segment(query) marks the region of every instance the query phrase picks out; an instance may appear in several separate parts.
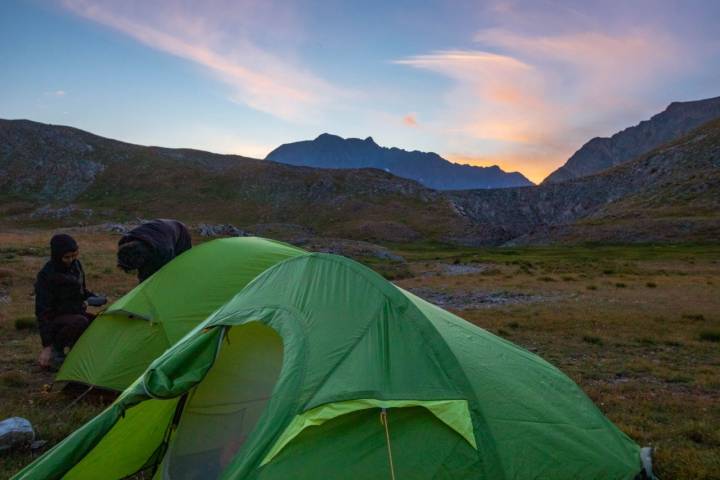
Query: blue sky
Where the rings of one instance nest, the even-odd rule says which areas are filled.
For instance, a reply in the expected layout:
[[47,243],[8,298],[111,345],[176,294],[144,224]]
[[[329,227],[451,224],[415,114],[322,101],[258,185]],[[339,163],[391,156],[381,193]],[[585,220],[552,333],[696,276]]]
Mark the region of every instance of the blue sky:
[[521,171],[534,181],[540,181],[592,136],[606,136],[659,112],[670,102],[720,96],[720,1],[567,1],[309,2],[264,0],[151,1],[73,0],[5,0],[0,3],[0,118],[21,118],[74,126],[108,137],[142,144],[198,148],[261,158],[279,144],[315,137],[323,132],[356,137],[372,136],[382,145],[437,152],[454,161]]

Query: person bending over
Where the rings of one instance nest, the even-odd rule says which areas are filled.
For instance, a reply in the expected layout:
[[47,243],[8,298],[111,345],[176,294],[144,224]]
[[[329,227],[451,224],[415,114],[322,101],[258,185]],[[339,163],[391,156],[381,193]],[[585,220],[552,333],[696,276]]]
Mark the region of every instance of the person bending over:
[[38,362],[42,367],[56,369],[64,362],[66,348],[71,348],[93,320],[94,315],[86,311],[86,301],[90,301],[92,305],[99,306],[106,302],[105,298],[97,296],[86,288],[84,270],[78,258],[79,252],[78,245],[71,235],[59,234],[52,237],[50,242],[51,258],[38,273],[35,285],[35,310],[43,349],[39,355]]
[[117,265],[127,273],[137,270],[137,276],[140,284],[174,258],[192,247],[191,237],[186,225],[176,220],[156,219],[144,223],[130,231],[121,238],[118,244]]

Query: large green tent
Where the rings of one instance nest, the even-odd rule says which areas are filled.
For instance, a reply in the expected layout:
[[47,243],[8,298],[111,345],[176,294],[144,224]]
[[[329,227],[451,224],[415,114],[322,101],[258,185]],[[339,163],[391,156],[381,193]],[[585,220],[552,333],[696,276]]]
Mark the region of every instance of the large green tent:
[[251,280],[274,264],[306,252],[298,248],[276,241],[254,237],[216,239],[200,245],[185,252],[107,308],[91,325],[72,349],[57,376],[56,381],[73,381],[119,391],[124,390],[160,355],[246,286]]
[[326,254],[308,254],[289,259],[269,268],[159,358],[110,406],[14,477],[18,479],[120,479],[141,471],[145,478],[164,479],[457,479],[634,479],[643,471],[640,448],[598,410],[575,383],[546,361],[400,289],[368,269],[348,259]]

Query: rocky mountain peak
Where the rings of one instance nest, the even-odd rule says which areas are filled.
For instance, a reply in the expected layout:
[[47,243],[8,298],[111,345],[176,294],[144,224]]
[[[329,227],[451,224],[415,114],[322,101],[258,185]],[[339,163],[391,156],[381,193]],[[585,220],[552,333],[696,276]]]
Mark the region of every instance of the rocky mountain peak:
[[624,129],[609,138],[595,137],[582,146],[564,165],[549,175],[542,183],[557,183],[594,174],[631,160],[664,144],[676,140],[703,124],[720,117],[720,96],[702,100],[683,102],[673,102],[663,111],[635,126]]
[[430,188],[441,190],[452,190],[482,188],[500,188],[533,185],[528,179],[516,172],[505,172],[498,167],[483,167],[455,164],[432,152],[409,151],[394,147],[390,148],[379,146],[370,135],[363,140],[356,138],[344,139],[336,135],[324,134],[311,141],[303,141],[282,145],[270,153],[265,159],[275,162],[319,168],[378,168],[402,177],[415,180]]

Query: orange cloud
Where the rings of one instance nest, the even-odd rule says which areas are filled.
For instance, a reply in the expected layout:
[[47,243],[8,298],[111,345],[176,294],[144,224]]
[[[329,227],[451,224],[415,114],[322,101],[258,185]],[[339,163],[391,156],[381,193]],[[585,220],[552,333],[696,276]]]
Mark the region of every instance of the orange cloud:
[[403,122],[406,126],[413,127],[417,127],[418,125],[417,121],[416,116],[415,114],[409,114],[403,117]]
[[292,120],[305,120],[319,109],[327,107],[338,97],[348,94],[302,68],[293,65],[289,60],[276,57],[252,44],[247,38],[224,39],[211,22],[203,22],[188,11],[184,11],[172,4],[157,2],[128,6],[123,2],[107,2],[99,0],[63,0],[63,5],[76,14],[119,31],[150,47],[196,63],[232,88],[232,99],[281,118]]
[[546,157],[539,156],[536,154],[507,154],[485,155],[478,155],[451,153],[442,156],[453,163],[466,164],[485,167],[496,165],[507,172],[520,172],[533,182],[538,184],[548,175],[548,164],[555,160],[554,156]]
[[442,126],[446,134],[455,135],[454,144],[484,144],[488,151],[487,155],[479,156],[454,155],[458,158],[470,158],[481,164],[493,162],[522,169],[536,182],[559,166],[591,136],[613,132],[604,130],[619,113],[636,112],[644,117],[648,104],[642,97],[647,84],[654,80],[654,76],[682,69],[682,61],[676,61],[679,50],[674,40],[661,32],[639,30],[617,35],[594,32],[542,36],[522,35],[504,30],[493,29],[479,32],[474,39],[483,45],[483,50],[453,51],[439,51],[398,60],[397,64],[432,71],[454,80],[444,97],[445,108],[441,118],[433,123]]

